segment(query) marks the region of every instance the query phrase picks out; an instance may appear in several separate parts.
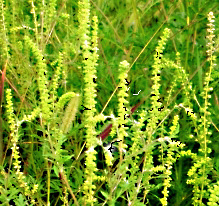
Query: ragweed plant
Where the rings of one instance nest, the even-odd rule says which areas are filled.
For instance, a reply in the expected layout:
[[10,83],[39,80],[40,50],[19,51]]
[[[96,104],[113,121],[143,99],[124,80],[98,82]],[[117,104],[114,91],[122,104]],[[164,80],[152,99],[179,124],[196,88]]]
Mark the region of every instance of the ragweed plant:
[[[162,1],[155,4],[151,0],[145,4],[140,1],[105,1],[103,6],[102,1],[82,0],[78,1],[36,1],[0,0],[0,43],[1,47],[0,74],[2,78],[0,82],[5,88],[5,99],[2,103],[2,123],[0,132],[3,139],[3,164],[0,168],[0,205],[7,205],[121,205],[218,205],[218,152],[215,140],[218,134],[217,113],[218,98],[217,91],[217,70],[215,53],[214,18],[213,13],[209,13],[207,56],[207,68],[204,72],[204,57],[201,52],[201,31],[203,18],[209,7],[201,8],[201,4],[183,4],[179,1]],[[109,121],[112,121],[103,136],[102,130]],[[118,150],[102,146],[108,141],[112,148],[118,146]],[[157,44],[155,40],[162,30],[161,39]],[[7,61],[7,75],[2,69]],[[187,19],[187,27],[183,26],[185,14]],[[195,10],[195,17],[190,22],[191,14]],[[218,8],[218,3],[209,3],[213,7]],[[197,67],[198,78],[192,71]],[[202,86],[202,74],[206,76]],[[209,98],[214,90],[214,99]],[[168,28],[162,28],[167,22]],[[135,106],[129,111],[131,104]],[[142,43],[146,43],[142,50]],[[135,54],[140,54],[134,59]],[[181,13],[185,10],[186,14]]]
[[209,22],[207,31],[208,33],[207,40],[208,38],[207,49],[208,47],[207,54],[207,61],[210,63],[209,70],[206,74],[203,91],[201,95],[204,100],[204,106],[200,108],[201,112],[201,116],[199,120],[200,124],[199,123],[198,129],[199,133],[197,139],[200,145],[199,151],[199,155],[196,160],[196,161],[188,173],[190,180],[188,180],[188,183],[193,185],[194,189],[193,190],[194,195],[193,200],[193,205],[203,205],[203,198],[209,198],[209,193],[207,187],[211,182],[208,176],[213,169],[212,161],[210,157],[211,151],[209,147],[210,142],[209,136],[212,132],[209,132],[210,122],[209,117],[210,113],[208,109],[211,104],[210,104],[209,100],[211,96],[209,92],[213,90],[213,87],[209,87],[209,83],[214,79],[211,78],[212,70],[216,67],[215,61],[216,57],[214,55],[215,48],[214,47],[214,42],[213,40],[215,36],[214,33],[214,16],[212,11],[208,15],[208,20]]
[[40,93],[40,96],[43,119],[45,121],[49,121],[51,116],[51,106],[49,98],[48,87],[47,88],[48,82],[46,75],[47,71],[46,68],[45,59],[38,48],[37,47],[32,41],[29,37],[25,37],[25,39],[27,46],[31,48],[37,60],[38,76],[38,85]]
[[84,203],[87,204],[93,205],[96,200],[94,197],[94,191],[96,187],[94,183],[97,178],[95,173],[97,170],[95,161],[96,159],[95,155],[97,153],[94,148],[97,144],[96,131],[95,132],[96,120],[94,117],[96,115],[96,111],[95,107],[96,103],[95,97],[97,96],[96,93],[96,69],[98,57],[97,50],[98,50],[97,45],[97,18],[95,15],[92,20],[93,21],[92,25],[93,29],[92,34],[92,39],[90,33],[90,0],[84,0],[79,2],[79,15],[78,17],[80,25],[79,32],[81,44],[83,52],[83,67],[85,88],[84,89],[84,107],[87,108],[84,115],[85,119],[86,137],[86,142],[88,150],[86,152],[86,159],[85,166],[86,164],[85,173],[85,179],[83,188],[84,198]]
[[[168,28],[167,27],[164,31],[163,35],[160,40],[156,49],[156,54],[154,54],[154,61],[153,70],[152,74],[153,74],[152,80],[153,78],[153,83],[151,95],[151,107],[149,115],[148,123],[146,129],[146,133],[145,138],[147,139],[146,141],[150,144],[154,138],[153,137],[153,132],[156,128],[157,123],[159,119],[161,107],[160,96],[159,87],[160,89],[160,83],[161,63],[162,55],[164,47],[169,36],[169,32],[170,32]],[[143,185],[145,186],[144,195],[145,193],[145,197],[149,191],[150,184],[149,183],[150,176],[153,174],[151,173],[153,166],[153,162],[152,153],[148,152],[147,151],[144,158],[144,162],[142,171],[143,175],[148,178],[143,178]]]
[[[164,178],[164,182],[163,184],[164,188],[162,192],[163,196],[164,197],[160,199],[160,201],[162,204],[163,205],[168,205],[168,200],[169,194],[168,188],[172,187],[170,183],[172,179],[171,177],[173,165],[177,160],[180,156],[179,154],[175,155],[174,153],[182,150],[185,145],[178,141],[172,140],[177,137],[179,130],[179,119],[178,115],[175,115],[173,121],[173,126],[170,127],[170,129],[169,136],[163,137],[165,138],[157,139],[161,142],[160,149],[162,152],[160,158],[160,160],[164,169],[163,173],[165,177]],[[166,157],[163,156],[164,152],[163,154],[164,149],[167,150],[167,154]],[[166,143],[170,145],[167,146]]]
[[120,150],[120,161],[122,161],[122,154],[126,148],[126,146],[124,143],[124,139],[127,135],[126,129],[127,130],[126,126],[127,122],[127,117],[128,115],[126,111],[127,111],[128,104],[127,106],[128,101],[126,99],[128,95],[127,92],[128,89],[126,85],[127,83],[127,71],[129,67],[129,63],[126,61],[124,61],[120,63],[119,72],[120,72],[118,80],[120,81],[118,89],[119,88],[118,96],[119,100],[118,107],[118,124],[120,124],[120,128],[118,130],[119,152]]
[[23,189],[24,190],[23,195],[28,197],[28,198],[33,205],[35,201],[34,197],[38,187],[37,183],[33,186],[32,191],[30,188],[23,173],[23,172],[20,171],[21,167],[21,162],[19,159],[21,158],[19,152],[19,148],[17,144],[19,136],[18,130],[21,125],[24,121],[30,121],[34,119],[39,113],[39,109],[34,110],[31,115],[30,114],[27,118],[26,115],[22,121],[15,121],[13,107],[11,91],[10,89],[7,89],[6,94],[7,108],[7,112],[8,122],[10,126],[10,133],[12,148],[12,156],[13,166],[16,172],[16,178],[18,182],[19,187]]

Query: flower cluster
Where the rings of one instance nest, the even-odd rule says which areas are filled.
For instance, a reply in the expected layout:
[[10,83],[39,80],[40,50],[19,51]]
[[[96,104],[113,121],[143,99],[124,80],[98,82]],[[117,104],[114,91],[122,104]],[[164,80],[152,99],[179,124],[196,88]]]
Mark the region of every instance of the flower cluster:
[[46,75],[47,71],[46,68],[45,59],[40,51],[35,44],[30,38],[26,36],[25,39],[25,41],[29,48],[31,48],[34,54],[37,61],[38,75],[38,86],[40,93],[41,106],[42,110],[43,119],[46,121],[50,121],[51,113],[51,106],[49,98],[48,87],[48,80]]
[[[167,150],[167,154],[165,158],[162,157],[162,166],[163,164],[165,168],[163,172],[165,177],[164,180],[164,188],[162,192],[163,196],[160,200],[163,206],[167,205],[167,199],[169,195],[168,193],[169,193],[168,189],[171,185],[170,183],[172,179],[171,177],[172,171],[172,166],[176,161],[179,156],[178,156],[174,153],[180,149],[184,149],[183,148],[185,145],[178,141],[173,141],[171,138],[175,137],[179,131],[178,129],[179,123],[178,124],[179,119],[178,115],[175,115],[173,120],[173,124],[170,128],[169,137],[167,137],[163,138],[163,142],[161,145],[165,145],[164,141],[165,142],[166,140],[168,143]],[[162,150],[163,152],[163,147]]]
[[83,61],[84,83],[85,86],[84,91],[84,107],[88,108],[84,114],[85,118],[86,138],[87,147],[88,149],[86,153],[86,160],[85,179],[83,187],[84,196],[84,200],[85,204],[93,204],[96,200],[94,197],[94,189],[96,188],[93,181],[97,180],[96,171],[96,158],[95,156],[96,152],[94,148],[97,144],[96,132],[95,129],[97,118],[95,118],[96,112],[96,107],[95,109],[96,102],[95,97],[96,99],[96,69],[98,57],[97,50],[97,36],[98,26],[97,17],[93,17],[92,26],[93,30],[91,34],[90,29],[90,0],[80,0],[79,3],[79,15],[78,13],[79,28],[78,32],[81,45],[82,49]]
[[[32,191],[25,180],[25,177],[23,173],[23,172],[20,171],[21,167],[21,164],[19,152],[19,147],[17,146],[18,138],[18,130],[21,124],[24,120],[19,122],[16,125],[13,115],[14,113],[12,99],[11,91],[12,90],[8,89],[6,91],[6,97],[7,107],[6,105],[7,111],[7,116],[10,129],[11,130],[10,133],[12,145],[12,156],[14,161],[13,164],[14,168],[16,172],[17,181],[19,182],[20,187],[24,189],[24,195],[29,197],[31,201],[31,203],[35,204],[35,201],[33,197],[34,193],[36,193],[38,186],[39,185],[34,185],[34,187]],[[39,109],[37,109],[32,112],[32,115],[30,115],[27,117],[25,117],[26,120],[30,120],[36,117],[36,116],[39,112]]]
[[149,122],[147,126],[147,130],[148,138],[151,138],[153,131],[156,127],[156,125],[158,118],[160,115],[160,108],[162,103],[159,101],[160,97],[160,90],[159,92],[160,86],[160,79],[161,81],[160,75],[162,67],[161,62],[162,57],[163,55],[163,51],[165,47],[167,39],[169,38],[170,31],[167,27],[163,32],[163,36],[161,36],[161,40],[159,40],[158,45],[156,48],[156,53],[154,56],[154,61],[152,75],[153,75],[152,79],[153,83],[151,95],[151,104],[152,104],[150,112],[150,119],[148,120]]
[[[215,37],[214,32],[214,16],[212,11],[208,15],[208,20],[209,22],[207,31],[208,33],[207,40],[208,38],[207,49],[208,47],[207,54],[207,59],[210,65],[209,70],[206,74],[203,91],[200,96],[204,99],[204,105],[200,109],[201,116],[199,120],[200,123],[197,128],[197,136],[196,141],[198,141],[200,145],[199,151],[199,155],[194,160],[194,164],[188,172],[189,179],[187,180],[187,184],[193,184],[193,203],[194,205],[198,204],[201,205],[204,198],[208,198],[208,192],[206,192],[206,186],[210,187],[212,185],[211,181],[208,176],[213,169],[213,165],[212,160],[209,156],[210,156],[211,150],[208,146],[211,142],[208,136],[212,134],[209,130],[210,125],[210,121],[209,117],[211,113],[209,111],[209,106],[211,105],[209,101],[210,97],[209,92],[213,90],[213,88],[209,86],[210,82],[212,79],[211,75],[212,71],[216,64],[214,63],[216,58],[213,54],[215,50],[213,38]],[[190,114],[194,120],[196,117],[192,112]],[[212,202],[208,204],[213,205]],[[187,113],[191,111],[188,110]]]
[[117,122],[120,126],[118,133],[118,140],[120,141],[119,143],[120,155],[122,152],[126,147],[124,143],[123,144],[124,139],[127,135],[126,130],[127,130],[126,126],[127,120],[127,113],[128,101],[125,99],[128,97],[127,90],[128,92],[127,83],[127,72],[129,67],[129,63],[125,60],[126,61],[121,62],[119,68],[119,80],[120,82],[118,88],[119,88],[118,97],[119,101],[118,106],[118,122]]

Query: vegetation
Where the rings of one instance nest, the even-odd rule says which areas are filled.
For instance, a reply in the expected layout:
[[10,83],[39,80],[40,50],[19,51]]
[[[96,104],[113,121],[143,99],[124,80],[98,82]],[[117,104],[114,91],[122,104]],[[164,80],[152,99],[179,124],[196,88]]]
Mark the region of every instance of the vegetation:
[[[72,1],[62,0],[39,1],[27,0],[0,0],[0,42],[1,46],[0,71],[1,75],[0,90],[0,204],[4,206],[15,205],[105,205],[116,206],[127,205],[131,206],[152,205],[215,206],[219,204],[219,104],[218,100],[219,88],[219,72],[217,64],[218,34],[218,1],[199,0],[161,1],[125,0],[121,1],[85,0]],[[112,124],[106,131],[104,138],[100,138],[106,126]],[[138,104],[134,111],[131,107]]]

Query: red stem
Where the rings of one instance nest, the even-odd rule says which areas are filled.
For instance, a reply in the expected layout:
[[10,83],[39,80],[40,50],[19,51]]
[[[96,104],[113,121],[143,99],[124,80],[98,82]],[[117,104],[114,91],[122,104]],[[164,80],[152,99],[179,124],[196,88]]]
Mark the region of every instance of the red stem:
[[[113,123],[109,124],[106,128],[98,137],[99,139],[100,137],[102,141],[107,138],[110,132],[111,132],[112,124]],[[147,99],[145,97],[144,99],[131,108],[131,115],[135,112],[138,107]],[[129,116],[130,118],[130,115]]]

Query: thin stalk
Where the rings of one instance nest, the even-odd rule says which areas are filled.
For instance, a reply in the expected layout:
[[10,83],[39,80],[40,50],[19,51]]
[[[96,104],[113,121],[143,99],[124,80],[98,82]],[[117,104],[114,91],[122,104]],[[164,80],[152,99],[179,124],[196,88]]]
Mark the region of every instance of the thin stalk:
[[2,115],[2,106],[4,91],[4,84],[6,73],[6,69],[8,60],[7,59],[2,73],[2,78],[0,86],[0,165],[4,164],[3,163],[3,147],[4,149],[3,140],[3,133],[2,122],[3,124]]

